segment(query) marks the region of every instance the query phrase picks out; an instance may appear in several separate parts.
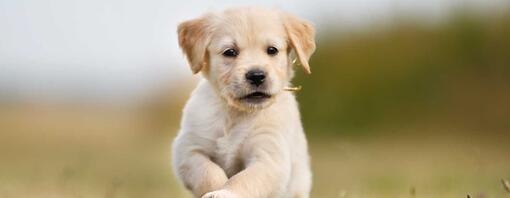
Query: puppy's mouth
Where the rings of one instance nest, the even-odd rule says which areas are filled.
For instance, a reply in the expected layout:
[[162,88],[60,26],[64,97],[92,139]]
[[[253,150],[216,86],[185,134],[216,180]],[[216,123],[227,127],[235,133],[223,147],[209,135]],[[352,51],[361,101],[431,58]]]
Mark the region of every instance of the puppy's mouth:
[[251,103],[260,103],[266,100],[267,99],[271,98],[271,95],[263,92],[254,92],[240,98],[241,101],[245,101]]

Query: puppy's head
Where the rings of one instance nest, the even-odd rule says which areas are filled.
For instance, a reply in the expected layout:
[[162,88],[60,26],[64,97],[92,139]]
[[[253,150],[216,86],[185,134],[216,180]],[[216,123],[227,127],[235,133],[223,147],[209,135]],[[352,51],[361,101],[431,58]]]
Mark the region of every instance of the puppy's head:
[[269,106],[277,95],[282,92],[284,87],[288,85],[293,75],[292,60],[291,55],[295,54],[306,72],[310,73],[308,61],[315,49],[314,32],[312,25],[289,14],[276,10],[257,8],[236,8],[217,13],[211,13],[198,18],[181,23],[178,28],[179,45],[183,50],[194,73],[202,72],[221,96],[232,106],[241,110],[253,111]]

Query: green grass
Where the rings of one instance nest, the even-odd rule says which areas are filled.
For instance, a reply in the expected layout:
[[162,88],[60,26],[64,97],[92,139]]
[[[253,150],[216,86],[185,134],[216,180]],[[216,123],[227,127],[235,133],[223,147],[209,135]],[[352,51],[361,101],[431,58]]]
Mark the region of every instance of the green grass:
[[[172,174],[170,166],[170,142],[177,127],[173,121],[159,127],[153,122],[146,119],[148,115],[136,112],[87,108],[72,111],[54,108],[50,111],[19,110],[1,111],[0,118],[0,142],[0,197],[77,197],[189,197],[188,193],[178,183]],[[310,141],[314,178],[313,197],[319,198],[340,197],[412,197],[410,190],[415,189],[415,197],[465,197],[468,193],[475,197],[479,194],[492,198],[509,197],[509,193],[505,192],[499,180],[503,178],[510,178],[510,159],[508,155],[510,148],[505,138],[487,137],[482,134],[468,133],[464,136],[448,135],[449,130],[414,129],[413,133],[387,132],[369,136],[311,136]]]

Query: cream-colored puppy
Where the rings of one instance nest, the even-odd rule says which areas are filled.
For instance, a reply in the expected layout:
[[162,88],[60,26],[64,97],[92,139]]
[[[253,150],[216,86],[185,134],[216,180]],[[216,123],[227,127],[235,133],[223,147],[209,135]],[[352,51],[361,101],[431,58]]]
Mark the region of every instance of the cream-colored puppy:
[[216,13],[207,14],[199,18],[184,22],[178,26],[179,43],[185,54],[194,73],[202,72],[204,78],[193,92],[184,109],[180,130],[173,144],[173,164],[174,172],[195,197],[210,198],[271,198],[275,197],[304,198],[309,197],[311,185],[311,173],[306,139],[302,127],[295,97],[291,92],[283,90],[288,86],[293,75],[292,56],[296,55],[306,72],[310,73],[308,61],[315,48],[313,27],[307,22],[279,10],[258,8],[235,8]]

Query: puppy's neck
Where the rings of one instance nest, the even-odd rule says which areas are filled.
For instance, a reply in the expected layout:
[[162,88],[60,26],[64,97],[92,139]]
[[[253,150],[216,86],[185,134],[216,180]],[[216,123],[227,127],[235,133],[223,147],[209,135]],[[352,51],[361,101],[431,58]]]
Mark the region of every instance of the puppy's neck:
[[[230,104],[227,99],[222,99],[224,102],[225,108],[227,111],[227,113],[230,117],[235,118],[242,118],[255,116],[260,113],[265,111],[268,108],[273,104],[271,104],[267,107],[263,108],[251,108],[238,106],[237,104]],[[272,97],[276,97],[278,96],[274,96]]]

